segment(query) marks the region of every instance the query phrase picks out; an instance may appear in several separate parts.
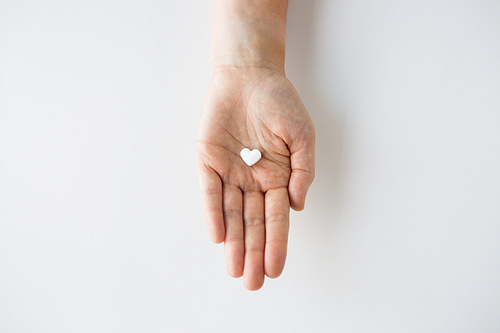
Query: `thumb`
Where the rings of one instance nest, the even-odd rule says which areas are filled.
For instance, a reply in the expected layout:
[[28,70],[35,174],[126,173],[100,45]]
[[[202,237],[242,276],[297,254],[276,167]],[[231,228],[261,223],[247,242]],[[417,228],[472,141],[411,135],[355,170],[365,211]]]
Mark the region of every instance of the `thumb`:
[[289,181],[288,189],[291,208],[297,211],[303,210],[305,205],[305,200],[309,187],[313,181],[315,176],[315,134],[314,127],[312,126],[312,128],[303,132],[295,140],[294,138],[289,146],[292,172]]

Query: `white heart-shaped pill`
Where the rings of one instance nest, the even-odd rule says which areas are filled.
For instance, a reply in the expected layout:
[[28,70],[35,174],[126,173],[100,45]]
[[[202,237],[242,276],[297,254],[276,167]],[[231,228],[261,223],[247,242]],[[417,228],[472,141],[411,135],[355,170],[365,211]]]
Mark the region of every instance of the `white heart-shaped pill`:
[[245,148],[241,150],[240,155],[243,160],[248,166],[252,166],[258,162],[261,158],[262,156],[261,152],[257,149],[249,150],[251,149]]

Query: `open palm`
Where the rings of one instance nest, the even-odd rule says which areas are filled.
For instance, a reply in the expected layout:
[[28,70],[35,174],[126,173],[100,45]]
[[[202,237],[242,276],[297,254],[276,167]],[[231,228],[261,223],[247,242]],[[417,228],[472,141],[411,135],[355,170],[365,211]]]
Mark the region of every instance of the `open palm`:
[[[244,276],[244,285],[251,290],[259,289],[263,285],[265,275],[274,279],[282,273],[286,257],[290,207],[296,210],[303,209],[307,190],[314,177],[314,146],[315,134],[312,122],[295,89],[282,73],[268,69],[255,68],[251,69],[227,69],[214,73],[204,104],[197,141],[197,159],[205,217],[211,239],[218,244],[224,240],[227,270],[232,277]],[[239,155],[242,148],[259,149],[263,158],[251,167],[247,166]]]

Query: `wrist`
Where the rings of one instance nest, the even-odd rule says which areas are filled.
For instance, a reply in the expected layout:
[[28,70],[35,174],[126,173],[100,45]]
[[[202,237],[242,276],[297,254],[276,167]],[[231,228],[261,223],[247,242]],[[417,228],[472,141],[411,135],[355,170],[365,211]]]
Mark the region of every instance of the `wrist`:
[[284,73],[286,16],[287,0],[215,0],[213,33],[212,38],[212,72],[224,69],[261,67],[274,70]]

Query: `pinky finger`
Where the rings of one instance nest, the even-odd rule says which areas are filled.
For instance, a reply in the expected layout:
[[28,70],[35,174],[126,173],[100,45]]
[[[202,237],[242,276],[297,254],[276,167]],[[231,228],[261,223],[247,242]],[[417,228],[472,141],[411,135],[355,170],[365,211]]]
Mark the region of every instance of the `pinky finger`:
[[222,207],[222,184],[219,175],[214,170],[202,165],[199,165],[198,170],[201,190],[201,194],[205,219],[209,235],[211,239],[214,243],[221,243],[225,237],[225,231]]

